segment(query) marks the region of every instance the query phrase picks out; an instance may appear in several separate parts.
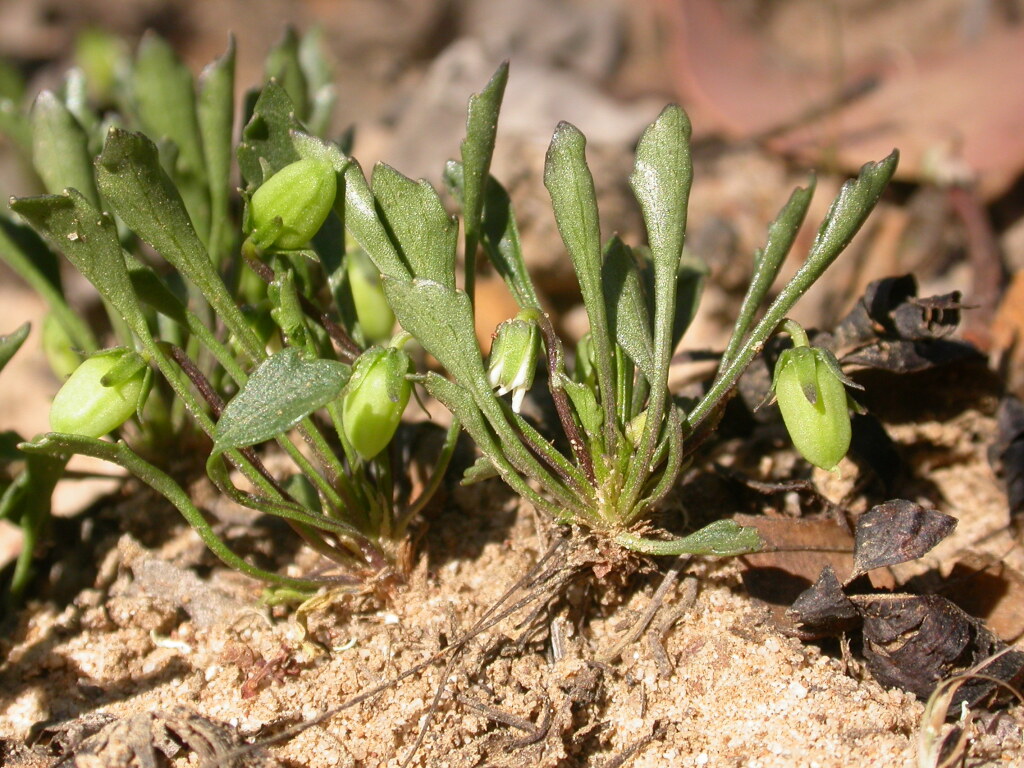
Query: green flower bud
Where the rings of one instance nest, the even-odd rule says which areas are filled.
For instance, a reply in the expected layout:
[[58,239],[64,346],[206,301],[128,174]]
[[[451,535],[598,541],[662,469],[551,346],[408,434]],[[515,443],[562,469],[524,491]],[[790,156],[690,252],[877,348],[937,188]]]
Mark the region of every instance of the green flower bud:
[[380,343],[389,338],[394,328],[395,316],[385,297],[378,272],[364,251],[360,247],[349,252],[347,259],[347,273],[359,324],[367,341],[371,343]]
[[251,241],[261,249],[295,250],[304,247],[322,226],[334,203],[337,187],[336,173],[333,165],[314,158],[305,158],[292,163],[271,176],[253,194],[249,202],[249,223],[251,227]]
[[342,421],[345,437],[364,461],[368,461],[380,453],[394,436],[411,395],[412,386],[406,375],[412,371],[412,361],[406,353],[394,347],[372,347],[364,352],[355,363],[352,375],[342,394]]
[[540,349],[540,334],[539,327],[529,311],[519,312],[515,318],[502,322],[498,327],[493,339],[490,353],[489,380],[492,387],[496,388],[498,396],[512,391],[512,407],[515,412],[519,413],[526,391],[532,386]]
[[806,346],[799,346],[783,351],[777,362],[772,386],[786,427],[799,453],[812,464],[827,470],[833,470],[846,453],[851,442],[851,427],[847,392],[845,386],[849,382],[843,374],[834,356],[828,350]]
[[50,424],[53,431],[98,438],[119,427],[133,415],[145,400],[150,378],[148,366],[138,354],[125,348],[115,348],[97,353],[82,362],[53,398],[50,411]]

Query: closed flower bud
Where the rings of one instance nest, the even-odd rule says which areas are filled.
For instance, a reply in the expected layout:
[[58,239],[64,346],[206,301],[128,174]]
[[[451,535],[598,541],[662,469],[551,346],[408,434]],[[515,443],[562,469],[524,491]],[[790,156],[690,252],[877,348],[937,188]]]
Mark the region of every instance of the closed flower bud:
[[148,367],[137,353],[122,347],[97,353],[82,362],[53,398],[50,411],[50,423],[52,431],[98,438],[119,427],[135,413],[145,398],[149,382]]
[[395,433],[411,395],[412,385],[406,377],[412,370],[411,360],[405,352],[393,347],[372,347],[363,353],[356,362],[351,378],[342,394],[342,424],[346,438],[362,459],[367,461],[375,457],[388,445]]
[[336,172],[332,165],[314,158],[306,158],[292,163],[271,176],[254,192],[249,202],[249,223],[251,227],[251,239],[256,246],[263,249],[293,250],[303,248],[318,231],[334,205],[337,187]]
[[845,385],[847,381],[834,357],[828,350],[805,346],[798,346],[784,351],[779,357],[775,370],[773,388],[783,419],[794,445],[802,456],[814,465],[827,470],[833,470],[846,453],[851,442],[851,426],[847,391]]
[[528,312],[521,312],[517,317],[503,322],[499,325],[492,343],[488,376],[491,386],[496,388],[498,396],[512,391],[512,407],[515,412],[519,412],[526,392],[532,385],[534,378],[538,356],[540,351],[540,334],[538,325]]

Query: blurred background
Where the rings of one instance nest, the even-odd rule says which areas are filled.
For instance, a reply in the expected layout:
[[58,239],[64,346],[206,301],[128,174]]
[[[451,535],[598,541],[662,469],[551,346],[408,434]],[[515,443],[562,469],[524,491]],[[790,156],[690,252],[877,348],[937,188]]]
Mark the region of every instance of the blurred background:
[[[1,0],[2,112],[57,84],[69,66],[82,66],[116,81],[118,57],[129,57],[147,29],[166,37],[195,73],[224,50],[232,33],[238,46],[238,83],[256,87],[265,77],[262,59],[287,28],[319,29],[336,71],[336,131],[356,126],[354,154],[366,168],[383,159],[407,175],[438,180],[444,161],[458,153],[468,95],[482,87],[500,60],[510,59],[511,70],[493,171],[509,188],[519,212],[525,250],[546,300],[569,336],[582,332],[585,319],[541,181],[544,152],[557,121],[570,120],[585,132],[606,230],[639,242],[639,218],[627,184],[636,139],[667,101],[679,101],[692,117],[695,172],[687,247],[711,266],[712,278],[697,324],[684,343],[691,348],[720,348],[746,285],[753,253],[793,186],[818,172],[818,193],[808,221],[818,221],[839,184],[865,162],[901,149],[899,179],[853,247],[799,307],[798,320],[826,327],[845,314],[870,280],[915,272],[924,296],[961,289],[969,306],[963,332],[1022,388],[1020,334],[1024,324],[1024,130],[1024,0],[209,0]],[[57,384],[31,340],[5,375],[2,388],[19,396],[1,398],[0,423],[29,435],[46,428],[46,406]],[[0,267],[0,334],[40,315],[42,306],[4,267]],[[37,191],[7,144],[0,138],[0,191],[3,197]],[[484,279],[479,290],[492,291],[482,334],[516,311],[501,287]],[[805,249],[814,233],[808,225],[795,250]]]

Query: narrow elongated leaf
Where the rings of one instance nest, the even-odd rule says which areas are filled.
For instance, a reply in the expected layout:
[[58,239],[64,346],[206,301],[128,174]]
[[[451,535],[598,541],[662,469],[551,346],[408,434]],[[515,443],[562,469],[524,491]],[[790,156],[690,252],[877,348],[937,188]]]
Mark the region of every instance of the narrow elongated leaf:
[[66,195],[23,198],[12,201],[12,208],[49,241],[54,248],[60,250],[122,317],[133,331],[142,338],[149,338],[147,323],[132,288],[115,224],[109,215],[99,213],[78,191],[71,189]]
[[203,154],[208,176],[211,213],[211,233],[207,239],[214,254],[222,253],[228,236],[227,227],[231,186],[232,147],[234,112],[235,50],[234,36],[229,39],[227,51],[204,69],[199,78],[199,91],[197,101],[197,118],[202,142]]
[[[540,303],[522,255],[519,233],[510,198],[506,190],[494,177],[490,177],[485,188],[483,215],[480,232],[480,242],[491,263],[502,278],[519,305],[524,308],[530,307],[540,309]],[[463,165],[450,160],[446,167],[444,178],[449,190],[459,203],[463,206]]]
[[101,192],[124,222],[196,287],[240,341],[251,358],[258,361],[265,355],[263,347],[239,310],[197,234],[177,188],[160,165],[155,145],[144,135],[112,128],[108,134],[103,152],[97,160],[97,178]]
[[489,176],[489,170],[494,148],[499,112],[508,76],[508,61],[500,65],[485,88],[479,93],[473,95],[469,98],[466,135],[461,145],[461,155],[464,174],[463,207],[465,270],[465,287],[470,296],[474,294],[476,253],[480,239],[481,218]]
[[237,149],[237,157],[242,176],[249,188],[258,187],[264,180],[264,173],[261,161],[266,163],[273,173],[300,158],[291,139],[292,130],[302,130],[303,126],[295,116],[295,107],[284,88],[272,79],[262,90],[254,106],[252,115],[242,132],[242,140]]
[[172,47],[158,35],[149,32],[141,40],[133,73],[133,93],[142,125],[147,134],[158,139],[167,138],[178,147],[178,166],[174,171],[205,181],[205,161],[196,110],[195,95],[192,74],[177,56]]
[[31,228],[5,215],[0,213],[0,257],[47,302],[51,311],[74,344],[85,353],[96,351],[98,345],[90,328],[80,315],[70,308],[64,297],[57,256]]
[[30,323],[25,322],[12,333],[0,335],[0,372],[22,345],[27,337],[31,327]]
[[638,268],[630,249],[617,236],[610,239],[605,249],[602,274],[609,324],[618,343],[649,380],[656,380],[657,376],[654,359],[650,320],[647,302]]
[[740,309],[733,332],[722,359],[725,364],[734,356],[752,324],[758,308],[766,296],[779,271],[783,261],[788,253],[805,218],[813,193],[815,185],[813,181],[807,188],[796,188],[769,228],[766,245],[755,257],[753,275]]
[[294,27],[288,26],[279,42],[269,51],[265,60],[265,79],[273,79],[281,85],[294,105],[296,115],[300,121],[305,121],[309,113],[309,93],[307,80],[299,58],[299,40]]
[[576,127],[563,121],[557,127],[546,155],[544,181],[551,197],[557,225],[577,275],[589,320],[602,406],[605,412],[605,431],[606,449],[614,452],[616,415],[612,347],[612,335],[608,325],[601,281],[601,250],[599,217],[593,180],[585,158],[586,139]]
[[351,160],[344,173],[344,194],[336,197],[336,209],[352,235],[368,255],[381,274],[397,279],[408,281],[412,279],[412,273],[393,243],[378,215],[375,199],[359,165],[355,160]]
[[469,297],[463,292],[429,280],[419,279],[409,282],[385,276],[383,282],[385,294],[403,328],[413,335],[464,386],[474,387],[480,392],[490,393],[490,386],[487,381],[480,350],[474,333],[473,312]]
[[653,387],[663,387],[667,374],[667,362],[671,354],[671,335],[674,318],[676,279],[684,242],[688,199],[692,170],[689,153],[690,124],[684,112],[677,106],[669,105],[645,131],[638,145],[634,169],[630,182],[643,213],[654,270],[654,324],[655,362],[662,371],[658,380],[652,380]]
[[869,162],[862,167],[857,178],[846,181],[832,204],[817,234],[808,256],[808,262],[816,261],[827,254],[833,259],[847,246],[873,209],[895,171],[899,155],[896,149],[891,154],[879,162]]
[[464,172],[463,195],[463,217],[468,237],[476,243],[490,165],[494,147],[499,113],[508,77],[508,61],[500,65],[484,89],[469,98],[466,136],[461,145],[462,166]]
[[263,361],[252,373],[246,383],[225,407],[216,425],[213,436],[218,451],[253,445],[270,439],[290,429],[312,413],[337,398],[352,373],[350,367],[335,360],[304,360],[297,349],[287,348]]
[[371,187],[383,223],[391,233],[393,241],[416,277],[434,281],[451,289],[455,288],[455,263],[458,229],[457,221],[446,212],[435,190],[425,180],[413,181],[389,166],[379,163],[374,169],[371,180]]
[[650,378],[650,395],[647,417],[635,460],[631,465],[624,492],[624,507],[628,508],[635,503],[647,478],[668,405],[667,383],[669,362],[673,351],[673,331],[676,319],[676,295],[679,266],[684,242],[688,200],[692,171],[689,148],[690,124],[684,112],[676,105],[669,105],[644,132],[638,145],[630,183],[643,214],[654,271],[654,316],[653,320],[654,376]]
[[37,98],[31,111],[33,163],[50,194],[60,194],[67,188],[77,188],[91,204],[98,207],[98,199],[87,135],[73,115],[54,93],[44,90]]

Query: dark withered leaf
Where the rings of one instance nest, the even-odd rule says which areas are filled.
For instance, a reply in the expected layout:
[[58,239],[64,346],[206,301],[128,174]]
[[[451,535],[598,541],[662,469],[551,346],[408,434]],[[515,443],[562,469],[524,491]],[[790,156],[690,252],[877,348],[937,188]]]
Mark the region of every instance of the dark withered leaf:
[[793,603],[788,613],[803,629],[811,632],[830,635],[837,634],[851,630],[859,623],[859,614],[856,606],[845,594],[834,570],[830,565],[826,565],[814,585],[802,593]]
[[920,340],[946,337],[956,329],[960,321],[960,311],[963,307],[959,290],[944,295],[924,298],[911,297],[895,308],[891,314],[896,333],[900,338],[911,340]]
[[1024,520],[1024,405],[1018,397],[1006,396],[1001,400],[997,413],[997,438],[989,448],[989,460],[996,474],[1002,481],[1006,490],[1011,519],[1018,523]]
[[918,340],[888,339],[880,339],[839,357],[843,365],[855,365],[902,374],[926,370],[930,368],[980,357],[981,353],[973,346],[966,343],[942,339]]
[[896,499],[877,505],[860,517],[856,524],[854,554],[854,567],[850,580],[873,569],[903,563],[920,557],[949,535],[956,526],[957,519],[934,510],[928,509],[908,500]]
[[[945,598],[935,595],[873,595],[851,597],[863,616],[864,655],[869,670],[881,684],[902,688],[925,700],[941,680],[966,672],[1007,647],[978,620],[971,617]],[[986,667],[983,678],[971,678],[956,692],[950,711],[957,713],[963,701],[972,706],[1001,691],[1000,687],[991,677],[1011,684],[1024,673],[1024,652],[1009,651]]]
[[895,309],[917,294],[917,284],[913,274],[896,277],[891,277],[871,282],[867,287],[864,294],[847,316],[837,324],[833,332],[836,342],[837,348],[846,349],[875,339],[880,336],[897,336],[896,329],[891,316]]

